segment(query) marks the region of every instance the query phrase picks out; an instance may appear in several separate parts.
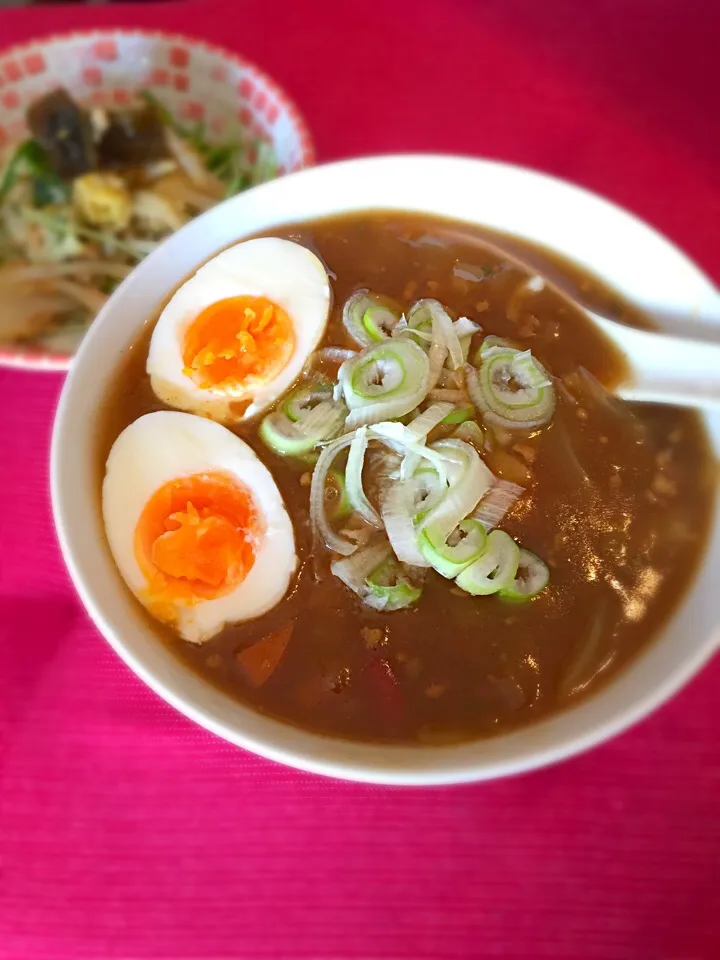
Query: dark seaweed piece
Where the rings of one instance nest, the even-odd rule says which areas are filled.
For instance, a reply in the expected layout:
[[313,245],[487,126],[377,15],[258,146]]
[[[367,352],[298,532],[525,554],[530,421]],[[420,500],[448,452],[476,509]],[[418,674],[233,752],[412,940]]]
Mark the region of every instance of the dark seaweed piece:
[[118,168],[140,165],[149,162],[166,158],[169,154],[165,134],[165,126],[159,113],[153,106],[148,105],[139,109],[110,113],[108,126],[101,138],[98,147],[99,163],[102,168]]
[[46,152],[52,170],[61,177],[73,178],[96,168],[96,152],[88,113],[77,105],[65,90],[60,88],[32,103],[27,112],[27,123],[35,139]]

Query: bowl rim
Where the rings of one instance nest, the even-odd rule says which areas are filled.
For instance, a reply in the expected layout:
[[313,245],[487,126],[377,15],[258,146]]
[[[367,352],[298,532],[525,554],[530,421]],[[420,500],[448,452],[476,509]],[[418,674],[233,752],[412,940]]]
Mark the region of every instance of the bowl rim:
[[[160,29],[137,27],[114,28],[109,26],[88,29],[64,31],[41,35],[0,50],[0,60],[15,57],[21,57],[37,47],[72,40],[87,40],[112,36],[137,37],[167,41],[203,49],[220,57],[253,74],[264,84],[286,111],[301,143],[301,170],[314,166],[317,160],[316,149],[306,118],[290,95],[274,78],[252,60],[238,53],[199,37]],[[56,352],[45,352],[31,348],[0,344],[0,368],[18,369],[37,372],[64,372],[69,369],[75,355]]]
[[[169,686],[126,645],[125,640],[106,623],[101,607],[85,584],[77,559],[70,547],[70,527],[63,515],[60,472],[62,433],[73,428],[64,414],[71,392],[75,394],[72,372],[64,384],[56,413],[51,446],[51,490],[53,515],[58,538],[69,573],[86,609],[101,634],[136,675],[175,709],[207,730],[255,754],[300,770],[353,781],[396,786],[439,786],[476,782],[524,773],[575,756],[610,739],[640,721],[677,693],[720,648],[720,631],[711,629],[693,651],[685,653],[679,666],[672,667],[650,690],[633,698],[617,712],[585,724],[588,729],[567,731],[554,737],[552,743],[525,746],[500,759],[479,759],[455,767],[423,769],[401,761],[409,752],[447,756],[454,746],[436,748],[373,744],[384,756],[384,763],[369,763],[356,757],[349,760],[326,759],[292,746],[288,747],[241,729],[185,698]],[[496,161],[446,154],[386,154],[334,162],[288,175],[282,182],[321,177],[324,170],[359,167],[386,162],[404,164],[441,162],[471,164],[473,168],[501,170],[543,181],[577,197],[583,196],[639,226],[661,242],[716,294],[712,281],[674,243],[635,214],[593,192],[575,184],[526,167]],[[616,677],[582,702],[522,728],[480,742],[499,743],[517,733],[535,732],[603,697],[632,670],[638,659],[626,665]],[[368,746],[320,734],[263,716],[264,721],[290,731],[300,731],[300,739],[328,745]],[[712,528],[720,527],[720,513],[716,504]],[[273,189],[272,181],[251,191]],[[698,578],[707,560],[707,553],[698,568]],[[683,600],[670,617],[671,621],[687,600]],[[653,640],[640,655],[654,647]],[[471,746],[479,741],[471,741],[460,746]],[[245,712],[259,713],[248,707]]]

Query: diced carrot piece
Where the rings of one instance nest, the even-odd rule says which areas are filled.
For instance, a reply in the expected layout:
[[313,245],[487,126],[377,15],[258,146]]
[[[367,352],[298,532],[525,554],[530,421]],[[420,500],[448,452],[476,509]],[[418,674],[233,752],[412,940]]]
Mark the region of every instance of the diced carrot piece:
[[252,683],[259,687],[268,680],[277,667],[284,653],[294,628],[294,622],[291,621],[279,629],[236,654],[236,658]]

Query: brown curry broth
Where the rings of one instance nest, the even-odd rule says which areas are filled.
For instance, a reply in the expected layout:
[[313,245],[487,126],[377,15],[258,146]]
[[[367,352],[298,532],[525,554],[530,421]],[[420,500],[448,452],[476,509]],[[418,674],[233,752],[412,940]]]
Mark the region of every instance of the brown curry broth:
[[[675,608],[695,573],[711,518],[715,472],[700,419],[690,412],[659,406],[632,406],[612,400],[588,378],[561,392],[552,424],[528,441],[535,454],[532,485],[502,527],[551,565],[551,585],[537,600],[523,605],[466,596],[431,571],[420,604],[411,610],[382,615],[364,608],[343,584],[331,575],[316,583],[309,555],[308,488],[299,481],[304,470],[269,453],[256,436],[257,423],[239,426],[235,432],[252,445],[274,475],[294,524],[301,570],[287,597],[264,617],[227,628],[203,647],[186,643],[155,623],[158,633],[180,658],[213,684],[263,712],[301,726],[356,740],[450,742],[493,734],[534,721],[586,695],[618,671],[648,642]],[[518,339],[518,325],[505,316],[506,302],[523,274],[482,243],[503,243],[502,237],[464,225],[421,216],[377,212],[287,226],[267,233],[299,241],[320,255],[333,277],[334,304],[325,343],[352,345],[341,324],[342,303],[353,290],[365,286],[396,299],[405,308],[422,296],[435,296],[457,314],[479,321],[485,332]],[[546,290],[529,299],[519,319],[526,344],[557,378],[585,368],[606,385],[617,381],[624,369],[620,358],[574,309]],[[130,352],[108,411],[102,462],[119,431],[143,413],[164,408],[152,393],[144,370],[150,330]],[[291,619],[294,632],[279,667],[261,688],[251,685],[234,655]],[[632,322],[643,321],[601,285],[559,258],[550,257],[552,268],[574,283],[594,305]],[[487,278],[476,283],[452,277],[455,262],[486,267]],[[517,251],[549,258],[549,254],[513,242]]]

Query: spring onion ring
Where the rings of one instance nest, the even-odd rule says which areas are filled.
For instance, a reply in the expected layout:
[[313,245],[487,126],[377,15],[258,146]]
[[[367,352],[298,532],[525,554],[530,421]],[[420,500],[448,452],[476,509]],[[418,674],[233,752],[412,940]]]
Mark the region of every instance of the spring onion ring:
[[287,415],[279,411],[275,411],[267,415],[260,424],[259,436],[270,449],[279,455],[287,457],[305,457],[310,454],[318,444],[335,436],[342,428],[345,417],[345,409],[343,405],[334,403],[329,400],[323,400],[303,414],[296,422]]
[[521,602],[533,599],[543,591],[549,582],[550,574],[548,566],[538,557],[530,551],[520,548],[518,566],[515,578],[499,591],[499,596],[503,599]]
[[465,367],[467,389],[474,404],[485,415],[490,415],[492,422],[511,429],[516,428],[530,429],[545,425],[552,417],[555,406],[555,391],[549,374],[530,352],[496,346],[489,349],[481,357],[481,365],[478,371],[467,363]]
[[460,588],[473,595],[490,595],[510,586],[517,574],[520,550],[514,540],[504,531],[494,530],[488,535],[486,549],[480,557],[459,574],[455,582]]
[[492,335],[487,335],[482,342],[476,351],[472,359],[472,364],[479,368],[482,364],[483,360],[490,357],[495,353],[516,349],[514,345],[508,340]]
[[332,399],[333,385],[329,380],[317,379],[303,384],[292,391],[282,403],[280,409],[292,422],[297,422],[320,402]]
[[339,381],[350,413],[346,422],[346,430],[352,430],[360,426],[401,417],[411,412],[424,398],[428,389],[428,360],[423,350],[410,340],[398,338],[386,340],[362,351],[357,357],[345,362],[339,370]]
[[358,290],[349,297],[343,308],[343,324],[350,335],[360,346],[369,346],[390,337],[401,318],[400,313],[396,311],[366,290]]
[[364,599],[365,604],[375,609],[388,612],[409,607],[418,601],[422,593],[422,587],[412,584],[401,563],[391,559],[383,562],[367,576],[365,581],[368,592]]
[[431,526],[420,533],[418,540],[419,548],[426,561],[442,576],[452,580],[482,555],[486,548],[487,535],[484,528],[478,521],[468,518],[460,523],[447,539],[437,535],[437,531]]

